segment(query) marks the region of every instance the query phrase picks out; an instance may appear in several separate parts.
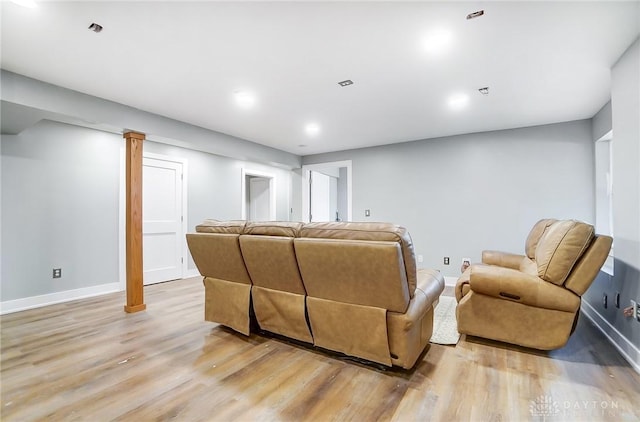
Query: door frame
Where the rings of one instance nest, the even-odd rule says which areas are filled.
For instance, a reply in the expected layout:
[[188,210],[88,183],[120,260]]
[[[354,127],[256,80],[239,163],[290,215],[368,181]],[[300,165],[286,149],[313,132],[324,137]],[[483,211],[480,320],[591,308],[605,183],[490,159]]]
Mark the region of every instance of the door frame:
[[302,222],[309,222],[309,215],[310,211],[309,206],[309,195],[310,197],[309,180],[311,171],[320,171],[327,168],[347,168],[347,221],[352,221],[352,160],[347,160],[343,161],[339,161],[302,165],[302,175],[303,179],[302,184]]
[[[188,160],[185,158],[147,152],[143,152],[143,159],[148,158],[163,161],[178,163],[182,165],[182,176],[181,180],[182,184],[182,210],[181,235],[182,239],[181,244],[182,261],[181,266],[181,278],[185,278],[189,276],[188,269],[188,259],[189,255],[186,240],[188,213],[188,205],[187,201],[188,195],[187,189],[188,185]],[[119,218],[119,290],[123,291],[126,287],[126,252],[125,239],[126,217],[126,203],[125,199],[126,191],[126,181],[125,168],[126,164],[125,155],[125,148],[122,146],[120,157],[120,185]]]
[[270,201],[269,218],[272,222],[276,220],[276,184],[275,182],[276,178],[275,174],[267,172],[249,169],[242,167],[241,170],[241,220],[247,220],[246,198],[247,192],[246,180],[247,176],[258,177],[269,179],[269,195]]

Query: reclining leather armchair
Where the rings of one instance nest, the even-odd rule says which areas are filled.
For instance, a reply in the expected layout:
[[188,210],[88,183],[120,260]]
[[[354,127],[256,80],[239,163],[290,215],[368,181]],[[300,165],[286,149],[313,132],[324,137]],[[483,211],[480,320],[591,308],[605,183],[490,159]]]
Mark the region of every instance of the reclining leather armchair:
[[564,346],[572,332],[579,313],[581,297],[594,280],[607,257],[612,243],[612,237],[595,234],[593,226],[579,221],[545,219],[535,224],[525,243],[526,255],[489,251],[483,251],[482,264],[471,265],[458,280],[455,291],[458,304],[456,311],[459,332],[467,334],[543,350],[551,350]]

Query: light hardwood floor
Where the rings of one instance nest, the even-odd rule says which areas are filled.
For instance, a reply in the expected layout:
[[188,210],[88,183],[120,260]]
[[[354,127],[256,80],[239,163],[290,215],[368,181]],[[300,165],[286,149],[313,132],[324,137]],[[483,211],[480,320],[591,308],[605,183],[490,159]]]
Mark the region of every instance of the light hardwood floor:
[[446,421],[595,420],[640,420],[640,377],[584,317],[566,348],[548,354],[463,336],[456,347],[432,345],[413,371],[392,370],[386,371],[345,360],[270,337],[253,334],[248,338],[203,320],[203,288],[200,278],[196,278],[145,287],[146,311],[134,314],[123,313],[124,294],[120,293],[1,316],[1,417],[3,421],[55,420],[120,421],[172,420],[185,421],[205,420],[236,421],[255,420],[310,421],[339,420]]

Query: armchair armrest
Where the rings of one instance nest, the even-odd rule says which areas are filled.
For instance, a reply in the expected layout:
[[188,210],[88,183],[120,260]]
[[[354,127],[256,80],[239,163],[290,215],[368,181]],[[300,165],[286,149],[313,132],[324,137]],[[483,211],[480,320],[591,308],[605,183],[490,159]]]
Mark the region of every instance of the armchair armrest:
[[473,292],[516,302],[535,307],[570,312],[575,312],[580,305],[580,297],[569,290],[545,281],[535,276],[512,269],[493,266],[474,266],[471,271],[470,278],[470,288]]
[[482,252],[482,263],[485,264],[514,269],[519,269],[521,263],[525,256],[506,252],[486,250]]

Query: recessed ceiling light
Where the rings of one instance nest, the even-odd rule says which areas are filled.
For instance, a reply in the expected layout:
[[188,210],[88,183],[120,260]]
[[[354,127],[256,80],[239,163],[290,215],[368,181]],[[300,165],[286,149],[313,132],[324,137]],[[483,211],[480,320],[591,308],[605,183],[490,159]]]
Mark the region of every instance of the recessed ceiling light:
[[26,8],[30,8],[33,9],[37,7],[37,2],[36,4],[35,0],[11,0],[14,4],[19,5]]
[[234,92],[234,96],[236,104],[240,107],[246,109],[252,108],[256,104],[256,99],[255,95],[250,92],[238,90]]
[[453,110],[461,110],[465,108],[468,104],[469,102],[469,97],[467,94],[459,93],[460,94],[455,94],[450,97],[449,98],[447,102],[449,107]]
[[103,29],[104,28],[100,25],[96,23],[92,23],[88,28],[90,30],[97,33],[101,32]]
[[426,52],[430,54],[439,54],[443,52],[451,45],[453,38],[451,31],[447,29],[443,28],[437,28],[428,33],[423,40],[423,45]]
[[353,81],[351,80],[345,80],[337,83],[342,87],[345,87],[351,85],[353,85]]
[[488,95],[489,93],[489,87],[482,87],[484,88],[479,88],[478,91],[483,95]]
[[313,123],[310,123],[305,126],[305,132],[310,136],[315,136],[320,133],[320,128],[317,124]]

